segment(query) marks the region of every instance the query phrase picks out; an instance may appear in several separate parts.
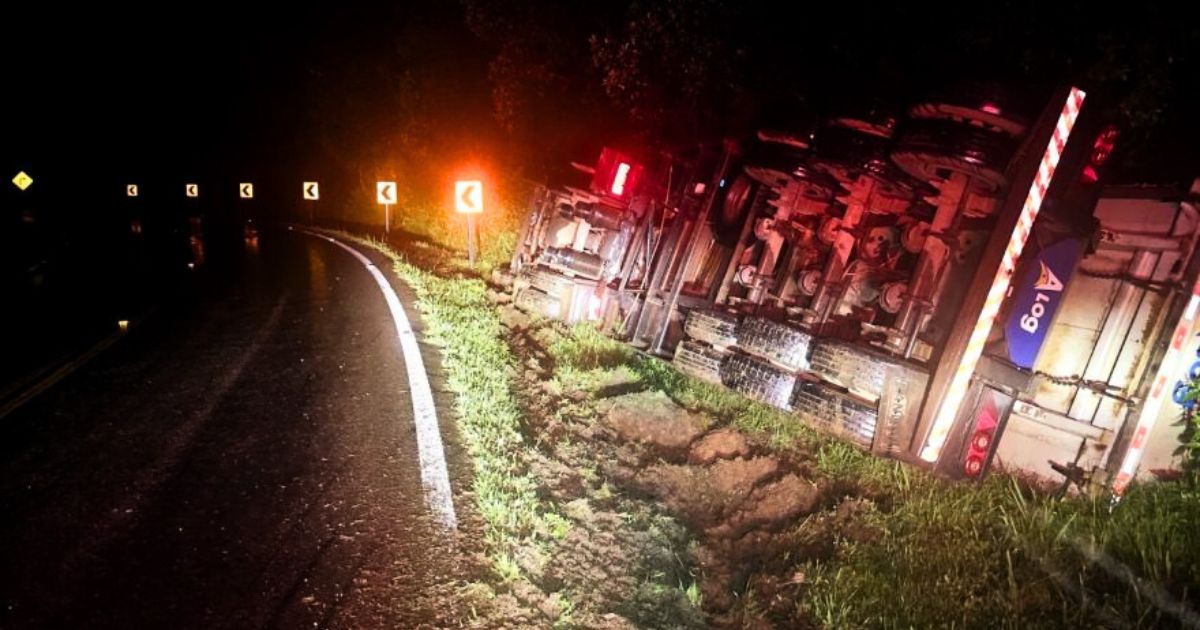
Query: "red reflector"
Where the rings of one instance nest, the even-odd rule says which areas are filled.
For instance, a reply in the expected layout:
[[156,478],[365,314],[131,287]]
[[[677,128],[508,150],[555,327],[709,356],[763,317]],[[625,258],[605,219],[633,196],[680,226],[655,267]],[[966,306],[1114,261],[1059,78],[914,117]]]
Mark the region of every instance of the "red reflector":
[[623,195],[627,178],[631,169],[630,163],[621,162],[617,167],[610,190],[613,195],[618,196]]
[[964,466],[964,472],[969,476],[974,477],[979,475],[982,471],[984,462],[982,457],[972,456],[965,461]]

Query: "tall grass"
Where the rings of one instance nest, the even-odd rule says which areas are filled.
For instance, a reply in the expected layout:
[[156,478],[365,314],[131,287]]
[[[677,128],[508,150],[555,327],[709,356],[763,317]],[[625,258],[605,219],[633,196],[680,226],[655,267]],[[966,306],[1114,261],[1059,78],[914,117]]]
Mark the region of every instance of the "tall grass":
[[[460,215],[431,204],[412,208],[396,215],[396,228],[425,239],[442,248],[462,253],[461,260],[466,261],[467,229],[465,215]],[[511,204],[505,204],[476,217],[478,251],[477,268],[485,273],[504,265],[511,259],[517,238],[517,229],[520,218],[519,208]]]
[[1200,627],[1195,602],[1200,599],[1200,489],[1187,481],[1133,487],[1114,511],[1106,499],[1079,498],[1055,499],[1030,490],[1011,477],[995,475],[978,484],[947,482],[898,462],[877,458],[857,447],[816,433],[790,414],[747,399],[728,390],[679,373],[669,363],[637,353],[587,324],[562,329],[549,349],[562,369],[587,372],[628,367],[646,386],[662,390],[683,406],[700,411],[783,448],[800,449],[813,456],[813,472],[829,486],[872,497],[878,507],[859,517],[882,535],[860,541],[842,540],[832,559],[805,562],[796,569],[807,576],[808,588],[797,607],[813,619],[829,628],[1128,627]]
[[883,488],[893,509],[874,520],[884,535],[868,542],[847,542],[832,560],[810,564],[805,570],[812,580],[810,595],[802,605],[828,627],[1173,627],[1200,622],[1193,609],[1200,569],[1197,526],[1200,522],[1200,506],[1193,489],[1167,484],[1135,488],[1114,512],[1102,499],[1052,499],[1029,491],[1013,479],[997,475],[978,485],[944,482],[920,473],[910,473]]

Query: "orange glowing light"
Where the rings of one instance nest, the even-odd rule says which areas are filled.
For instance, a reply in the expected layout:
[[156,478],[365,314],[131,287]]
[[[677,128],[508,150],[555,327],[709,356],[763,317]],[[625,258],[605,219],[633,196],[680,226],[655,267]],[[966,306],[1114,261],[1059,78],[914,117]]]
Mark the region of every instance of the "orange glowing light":
[[460,180],[455,182],[455,204],[457,212],[465,214],[478,214],[483,212],[483,185],[481,181],[477,180]]
[[384,205],[392,205],[396,203],[397,199],[396,182],[392,181],[377,181],[377,203]]

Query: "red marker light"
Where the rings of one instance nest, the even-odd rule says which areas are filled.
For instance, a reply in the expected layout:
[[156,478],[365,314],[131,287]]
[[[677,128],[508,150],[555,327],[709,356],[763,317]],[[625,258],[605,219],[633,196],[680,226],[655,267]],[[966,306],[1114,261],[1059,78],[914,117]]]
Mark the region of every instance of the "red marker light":
[[591,185],[591,191],[624,201],[631,197],[639,191],[644,168],[629,156],[609,148],[604,148],[594,169]]
[[983,112],[988,114],[995,115],[999,115],[1001,112],[1000,108],[996,105],[992,103],[984,103],[980,108]]
[[621,161],[617,167],[610,190],[613,195],[618,196],[624,195],[625,185],[631,168],[630,164]]
[[1108,125],[1102,129],[1094,141],[1088,160],[1081,173],[1080,178],[1084,184],[1094,184],[1100,180],[1100,169],[1109,161],[1120,133],[1116,126]]

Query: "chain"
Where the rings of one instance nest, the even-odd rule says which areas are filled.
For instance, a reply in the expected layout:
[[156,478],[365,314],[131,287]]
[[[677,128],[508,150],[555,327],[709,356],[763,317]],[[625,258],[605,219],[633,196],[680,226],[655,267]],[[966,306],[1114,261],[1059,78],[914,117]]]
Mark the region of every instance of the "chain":
[[1073,375],[1068,377],[1058,376],[1040,371],[1035,371],[1034,375],[1056,385],[1078,387],[1085,388],[1099,395],[1111,398],[1127,404],[1132,405],[1136,403],[1135,399],[1122,395],[1123,390],[1106,382],[1095,380],[1086,380],[1078,375]]
[[1164,293],[1180,285],[1177,283],[1171,283],[1155,282],[1148,280],[1136,278],[1125,273],[1118,272],[1112,273],[1106,273],[1089,271],[1081,268],[1078,273],[1085,276],[1102,279],[1110,279],[1119,280],[1139,288],[1158,293]]

